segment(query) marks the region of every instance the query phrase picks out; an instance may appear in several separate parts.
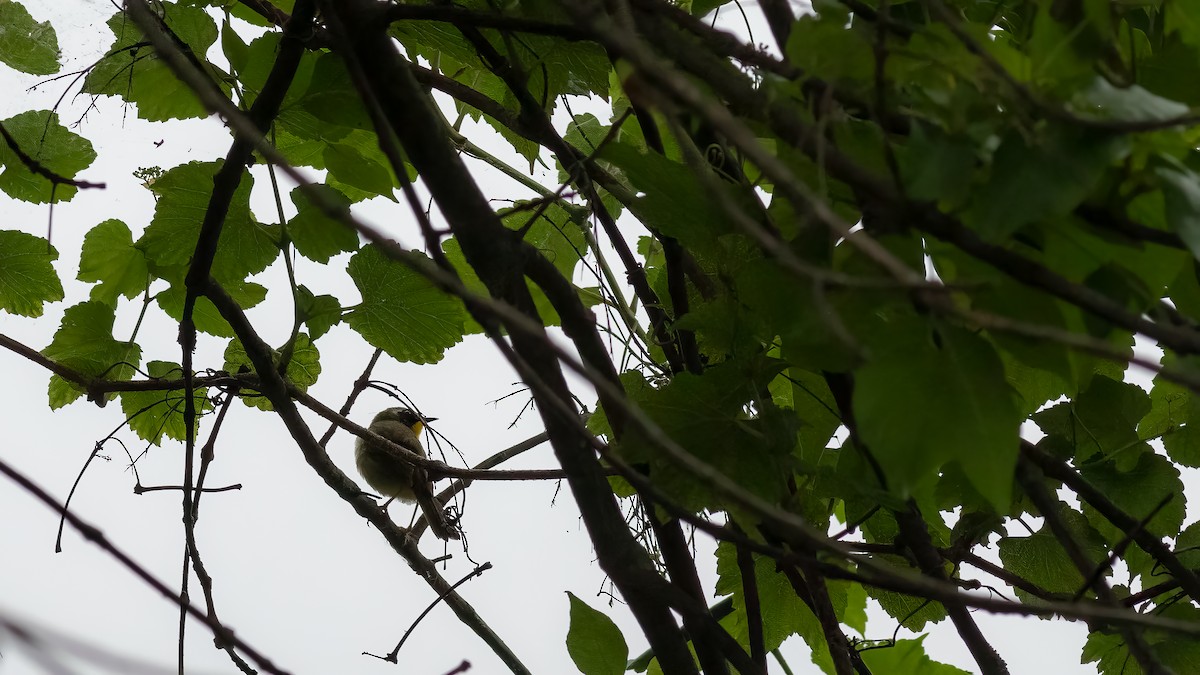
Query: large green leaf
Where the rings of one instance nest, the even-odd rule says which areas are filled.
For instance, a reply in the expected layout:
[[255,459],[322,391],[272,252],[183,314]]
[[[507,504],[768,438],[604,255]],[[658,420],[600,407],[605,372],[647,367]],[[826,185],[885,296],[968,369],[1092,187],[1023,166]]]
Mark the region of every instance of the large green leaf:
[[[115,39],[108,52],[85,77],[83,87],[84,93],[119,96],[136,105],[138,117],[152,121],[206,117],[209,113],[189,86],[177,78],[164,61],[160,59],[151,47],[145,44],[136,24],[119,11],[107,23]],[[204,56],[217,39],[218,31],[215,22],[202,8],[167,2],[157,4],[165,25],[174,35],[209,72],[214,83],[227,95],[231,87],[222,74],[204,60]]]
[[[662,388],[625,385],[631,399],[686,451],[713,466],[747,490],[769,501],[778,500],[786,494],[788,477],[794,461],[791,456],[796,440],[797,419],[792,411],[775,408],[771,401],[755,400],[759,381],[762,387],[780,371],[782,364],[770,361],[759,364],[729,362],[710,368],[702,375],[680,374]],[[731,508],[704,484],[676,466],[674,460],[634,430],[621,439],[618,450],[630,462],[649,462],[649,471],[659,488],[687,507],[719,510]],[[753,403],[756,412],[753,416],[746,411]]]
[[[60,124],[56,113],[48,111],[27,111],[0,122],[24,154],[41,168],[66,179],[75,179],[79,172],[91,165],[96,156],[90,141],[69,131]],[[37,173],[5,143],[0,146],[0,164],[4,169],[0,176],[0,189],[13,198],[38,204],[57,202],[70,201],[78,191],[76,187],[66,184],[55,185],[48,179]]]
[[1177,166],[1166,166],[1157,168],[1156,173],[1163,182],[1163,190],[1167,220],[1172,228],[1181,238],[1195,257],[1200,260],[1200,176],[1185,167]]
[[684,165],[651,152],[642,152],[619,141],[603,147],[599,156],[603,159],[612,162],[622,170],[637,191],[643,194],[633,203],[627,205],[645,225],[670,236],[675,237],[688,246],[704,251],[715,245],[715,238],[732,230],[709,186],[702,184],[693,172]]
[[[1098,672],[1102,675],[1145,675],[1146,671],[1142,669],[1137,660],[1131,655],[1123,637],[1116,631],[1098,630],[1090,633],[1081,658],[1082,663],[1097,662]],[[1142,632],[1142,636],[1161,665],[1173,672],[1180,673],[1190,673],[1200,659],[1200,640],[1161,630],[1151,629]],[[1194,606],[1177,602],[1155,612],[1165,618],[1190,623],[1200,621],[1200,614]]]
[[907,675],[968,675],[968,671],[932,660],[924,651],[923,642],[926,636],[923,635],[913,640],[897,640],[890,647],[860,651],[863,660],[872,673],[903,673]]
[[1122,462],[1122,466],[1130,466],[1136,462],[1139,454],[1149,449],[1137,433],[1138,422],[1151,410],[1150,397],[1139,387],[1103,376],[1096,376],[1088,388],[1073,401],[1065,401],[1035,414],[1031,417],[1049,437],[1045,442],[1075,457],[1077,461],[1089,461],[1097,456]]
[[[320,263],[327,263],[331,257],[343,252],[357,250],[359,242],[357,233],[339,222],[329,217],[298,188],[291,192],[291,198],[297,209],[297,214],[287,222],[287,233],[298,252],[310,259]],[[349,200],[339,192],[326,186],[314,186],[324,192],[329,199],[344,208],[348,208]]]
[[893,490],[907,496],[920,485],[935,478],[943,463],[957,461],[974,487],[1002,513],[1008,509],[1019,442],[1018,429],[1021,421],[1000,360],[987,342],[958,328],[938,327],[932,335],[920,327],[905,336],[898,335],[893,349],[878,354],[858,372],[853,403],[860,434],[882,467]]
[[[42,352],[47,357],[86,376],[110,380],[130,380],[140,363],[141,349],[136,343],[115,340],[112,333],[115,319],[113,308],[100,302],[90,301],[70,307],[65,311],[61,324],[52,341]],[[74,401],[84,394],[84,389],[53,374],[49,386],[49,401],[52,409],[57,409]]]
[[[1002,537],[998,544],[1000,558],[1005,569],[1052,593],[1071,595],[1086,589],[1087,579],[1080,573],[1066,552],[1064,546],[1047,524],[1034,534],[1026,537]],[[1082,514],[1063,505],[1057,516],[1064,521],[1071,532],[1075,543],[1083,552],[1094,568],[1106,559],[1107,553],[1105,543],[1098,533],[1089,525]],[[1028,599],[1019,588],[1017,593]]]
[[[158,197],[153,220],[136,244],[153,266],[162,267],[189,264],[195,251],[201,225],[208,210],[213,187],[213,177],[220,167],[218,162],[193,162],[172,168],[156,180],[150,188]],[[216,280],[226,284],[242,283],[250,275],[263,271],[278,256],[277,234],[256,222],[250,211],[249,202],[252,180],[247,174],[242,179],[232,197],[221,231],[211,273]]]
[[[525,242],[532,246],[558,269],[565,279],[572,280],[574,271],[585,255],[587,248],[583,227],[577,218],[560,205],[553,203],[522,201],[497,212],[503,225],[512,230],[521,231]],[[457,241],[452,238],[443,242],[443,252],[457,271],[463,284],[474,292],[488,296],[488,290],[466,261]],[[543,323],[547,326],[559,325],[561,320],[541,289],[531,281],[527,281],[528,288]],[[483,328],[470,317],[466,317],[465,328],[466,333],[481,333]],[[577,289],[585,306],[595,305],[595,300],[582,289]]]
[[127,225],[119,220],[111,219],[95,225],[84,237],[78,276],[79,281],[97,282],[91,293],[91,299],[115,305],[118,297],[132,298],[147,289],[150,279],[145,254],[133,245],[132,235]]
[[792,27],[787,46],[787,56],[798,66],[812,72],[821,72],[826,78],[843,86],[859,85],[871,79],[874,68],[874,60],[870,45],[874,38],[871,32],[860,30],[847,30],[844,18],[835,15],[823,14],[819,16],[804,15]]
[[342,307],[336,297],[329,295],[314,295],[305,285],[300,285],[297,290],[297,309],[301,320],[308,327],[312,340],[316,340],[327,332],[335,325],[341,322]]
[[619,629],[607,616],[586,604],[572,593],[568,592],[570,607],[570,620],[566,642],[567,648],[572,660],[583,675],[619,675],[625,671],[626,661],[629,655],[627,645]]
[[1067,214],[1091,193],[1109,164],[1122,156],[1127,150],[1127,143],[1119,137],[1054,126],[1031,143],[1027,137],[1014,133],[1004,138],[992,161],[990,176],[986,184],[977,190],[969,210],[970,218],[986,237],[998,240],[1014,232],[1027,223]]
[[[184,268],[180,267],[169,270],[164,276],[172,285],[164,291],[158,292],[155,296],[157,303],[168,316],[177,321],[182,320],[186,290],[183,282]],[[201,295],[196,301],[193,314],[193,319],[196,329],[201,332],[221,337],[233,337],[234,333],[231,327],[208,298]],[[250,309],[265,300],[267,290],[264,286],[251,282],[223,284],[224,289],[242,309]]]
[[[121,409],[128,419],[129,428],[141,438],[156,446],[160,445],[164,437],[179,441],[185,440],[186,436],[184,389],[174,390],[121,392]],[[180,380],[183,374],[178,364],[162,361],[150,361],[145,368],[149,379]],[[194,389],[194,404],[197,415],[195,421],[197,430],[199,427],[200,415],[211,408],[205,388]]]
[[0,3],[0,61],[21,72],[37,75],[48,75],[58,72],[60,68],[59,59],[60,55],[56,33],[49,22],[36,22],[20,1],[7,0]]
[[[1119,470],[1117,464],[1112,461],[1083,466],[1081,475],[1124,512],[1139,521],[1154,514],[1145,528],[1156,536],[1174,537],[1180,530],[1184,520],[1186,501],[1179,470],[1167,459],[1153,452],[1143,452],[1139,457],[1137,464],[1127,471]],[[1110,523],[1086,502],[1083,510],[1089,521],[1109,542],[1119,542],[1127,537],[1125,532]]]
[[34,317],[41,316],[45,302],[53,302],[63,299],[64,295],[61,283],[52,265],[58,256],[57,252],[46,240],[23,232],[8,230],[0,230],[0,310],[18,315]]
[[[349,310],[346,322],[369,343],[382,349],[397,360],[418,363],[435,363],[443,357],[446,349],[458,343],[463,338],[464,310],[461,302],[437,288],[420,274],[404,264],[387,258],[374,244],[362,249],[351,258],[347,269],[362,297],[362,302]],[[434,264],[426,259],[424,264]]]
[[[1139,422],[1138,433],[1147,440],[1161,438],[1168,455],[1172,460],[1184,466],[1193,468],[1200,467],[1200,402],[1191,391],[1161,377],[1156,377],[1150,395],[1151,409]],[[1168,364],[1174,359],[1167,359]]]
[[[304,392],[317,381],[321,371],[319,351],[306,334],[298,333],[292,347],[290,359],[287,363],[286,378]],[[232,373],[245,371],[252,372],[256,370],[241,341],[235,338],[230,341],[225,350],[223,370]],[[270,411],[274,408],[266,396],[256,392],[244,391],[240,398],[245,405],[264,411]],[[271,353],[273,362],[278,366],[282,364],[282,351],[273,349]]]
[[331,185],[336,188],[352,188],[346,191],[349,196],[359,199],[380,196],[396,201],[393,194],[394,184],[391,173],[385,165],[370,157],[365,156],[355,147],[341,143],[334,143],[326,146],[323,155],[324,162],[329,171]]

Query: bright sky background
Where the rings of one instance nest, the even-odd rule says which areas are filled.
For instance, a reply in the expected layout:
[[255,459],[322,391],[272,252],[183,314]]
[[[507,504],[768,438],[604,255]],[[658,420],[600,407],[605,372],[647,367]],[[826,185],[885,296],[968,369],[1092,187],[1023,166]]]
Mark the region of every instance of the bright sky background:
[[[276,417],[235,403],[225,424],[208,485],[242,484],[242,490],[205,495],[197,531],[203,557],[214,580],[218,615],[241,637],[292,673],[443,673],[468,659],[475,673],[505,672],[497,658],[442,605],[422,622],[400,654],[401,668],[359,655],[362,651],[385,654],[435,595],[367,524],[315,477]],[[619,603],[609,608],[605,584],[566,484],[478,482],[468,491],[464,519],[471,561],[456,543],[442,574],[452,583],[486,560],[495,566],[460,591],[535,674],[575,672],[566,651],[567,590],[615,618],[637,655],[646,647],[635,624]],[[51,652],[78,673],[135,672],[125,664],[108,671],[95,660],[64,657],[55,634],[154,666],[145,672],[175,672],[178,609],[139,582],[103,552],[68,530],[62,554],[54,554],[57,517],[13,485],[0,479],[0,615],[50,639]],[[100,158],[79,177],[108,183],[108,190],[90,190],[55,208],[53,239],[68,300],[52,305],[36,320],[0,314],[0,332],[38,349],[48,344],[65,308],[85,298],[89,285],[75,281],[82,235],[102,219],[120,218],[137,234],[148,224],[155,204],[132,171],[223,158],[231,139],[216,119],[160,124],[143,122],[116,100],[101,100],[73,130],[92,141]],[[513,370],[483,338],[470,336],[435,366],[418,367],[383,358],[373,377],[400,385],[426,413],[441,419],[433,426],[457,445],[469,465],[541,431],[538,415],[529,411],[513,425],[527,396],[497,400],[519,390]],[[0,388],[0,456],[62,500],[94,445],[124,420],[117,402],[102,410],[82,400],[52,414],[46,402],[47,371],[11,353],[2,352],[0,363],[6,386]],[[119,445],[109,444],[85,473],[72,508],[174,589],[178,587],[183,556],[180,492],[168,491],[135,495],[127,458]],[[1013,673],[1089,673],[1079,662],[1084,626],[975,614]],[[113,38],[102,24],[115,8],[103,0],[25,0],[36,20],[51,20],[59,36],[65,73],[84,68],[105,52]],[[318,341],[324,370],[312,394],[337,409],[370,356],[370,347],[343,325]],[[60,80],[26,92],[35,79],[0,68],[0,118],[53,105],[70,81]],[[272,290],[265,304],[249,313],[265,339],[278,346],[290,330],[291,310],[281,263],[255,279]],[[237,672],[203,626],[193,620],[188,627],[187,656],[190,673]],[[154,309],[138,334],[144,361],[180,359],[175,325]],[[379,199],[356,210],[412,249],[421,245],[407,208]],[[180,484],[183,445],[167,442],[137,463],[143,485]],[[354,298],[354,287],[341,271],[350,256],[342,255],[325,268],[301,261],[297,274],[314,292]],[[0,197],[0,227],[45,236],[48,210]],[[933,627],[925,647],[938,659],[973,671],[973,663],[948,621]],[[42,673],[33,654],[0,631],[0,674]],[[527,189],[474,162],[491,198],[530,198]],[[256,167],[255,209],[262,223],[276,220],[264,167]],[[794,638],[782,648],[795,673],[816,673],[803,642]],[[363,396],[351,417],[363,424],[392,401],[376,391]],[[352,438],[340,432],[329,445],[330,455],[353,478]],[[196,366],[220,368],[224,341],[202,336]],[[58,113],[68,127],[78,121],[91,101],[70,91]],[[504,468],[555,467],[549,447],[542,445]],[[712,543],[702,536],[695,539],[706,588],[714,583]],[[889,638],[896,622],[873,606],[867,637]],[[125,339],[136,321],[138,304],[126,304],[118,314],[115,337]],[[500,155],[511,157],[494,133],[469,137]],[[135,456],[147,448],[131,432],[117,434]],[[442,544],[427,535],[421,547],[430,558],[443,554]],[[727,10],[732,30],[742,28],[741,16]],[[393,507],[393,516],[407,525],[408,510]],[[553,176],[542,170],[537,178],[553,189]],[[753,25],[760,26],[757,7],[747,4]],[[770,42],[768,30],[757,27],[757,42]],[[192,580],[193,601],[202,603],[199,585]],[[308,416],[318,436],[327,426]],[[574,102],[575,113],[589,109],[585,102]]]

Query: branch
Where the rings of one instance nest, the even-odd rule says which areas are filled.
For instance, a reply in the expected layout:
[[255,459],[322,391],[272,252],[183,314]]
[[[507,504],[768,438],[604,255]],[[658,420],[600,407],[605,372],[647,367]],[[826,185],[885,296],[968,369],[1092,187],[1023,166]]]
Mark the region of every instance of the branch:
[[[351,391],[342,407],[338,410],[338,416],[344,419],[348,416],[350,411],[358,397],[370,385],[370,375],[383,352],[377,348],[373,353],[362,373],[355,381]],[[339,426],[335,422],[331,422],[330,426],[320,440],[319,445],[325,448]],[[443,499],[441,503],[446,503]]]

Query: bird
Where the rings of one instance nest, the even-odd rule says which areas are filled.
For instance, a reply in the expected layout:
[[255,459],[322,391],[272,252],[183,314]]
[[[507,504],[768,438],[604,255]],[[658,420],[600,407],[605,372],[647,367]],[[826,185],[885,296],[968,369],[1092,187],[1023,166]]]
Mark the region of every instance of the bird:
[[[356,441],[356,467],[369,486],[391,501],[395,499],[405,503],[417,502],[425,515],[432,532],[441,539],[459,539],[458,533],[448,525],[442,505],[433,494],[432,485],[423,469],[360,436]],[[379,411],[367,429],[423,458],[427,456],[419,437],[426,423],[438,419],[424,416],[406,407],[392,407]]]

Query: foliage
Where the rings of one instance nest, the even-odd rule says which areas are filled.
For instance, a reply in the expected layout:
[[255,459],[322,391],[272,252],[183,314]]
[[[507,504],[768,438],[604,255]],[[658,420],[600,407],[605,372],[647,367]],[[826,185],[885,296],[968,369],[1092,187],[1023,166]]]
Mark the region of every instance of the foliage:
[[[950,622],[986,674],[1007,672],[966,609],[972,606],[1086,622],[1091,635],[1081,657],[1106,674],[1186,669],[1195,654],[1200,586],[1184,544],[1195,538],[1179,467],[1200,467],[1200,164],[1195,73],[1200,66],[1200,16],[1189,1],[822,0],[805,16],[764,1],[772,50],[710,27],[705,16],[725,3],[633,0],[619,17],[588,0],[374,6],[375,2],[187,0],[130,4],[107,21],[112,47],[81,79],[83,93],[121,98],[139,118],[169,122],[219,113],[235,137],[226,160],[193,162],[142,175],[158,205],[141,232],[100,212],[83,240],[77,280],[90,284],[90,299],[65,308],[59,329],[35,358],[50,370],[49,406],[119,397],[131,430],[148,442],[196,442],[197,416],[231,395],[284,419],[314,468],[325,451],[296,429],[296,403],[321,374],[321,342],[339,323],[397,361],[433,365],[472,332],[501,343],[537,405],[603,567],[651,644],[648,658],[632,660],[616,624],[572,595],[567,649],[582,673],[691,672],[759,664],[789,637],[800,636],[823,672],[961,673],[926,656],[921,638],[877,641],[899,625],[916,632]],[[66,129],[55,111],[29,110],[2,122],[0,190],[10,199],[39,204],[76,199],[96,155],[82,128]],[[65,296],[48,240],[8,228],[0,232],[0,311],[34,321]],[[0,62],[31,76],[60,70],[56,34],[13,0],[0,0]],[[180,325],[182,359],[142,363],[140,338],[113,335],[118,310],[158,311]],[[427,251],[404,251],[358,217],[372,199],[420,226]],[[279,293],[294,303],[294,326],[284,344],[265,345],[248,310]],[[487,201],[460,151],[520,180],[527,189],[498,209]],[[699,561],[679,550],[689,526],[719,538],[715,589],[691,586]],[[244,171],[256,162],[324,171],[324,181],[289,193]],[[227,341],[224,363],[192,364],[195,330]],[[977,578],[1016,589],[1019,602],[987,601],[960,591]],[[499,131],[509,162],[478,147],[474,120]],[[262,223],[250,203],[256,195],[279,204],[276,220]],[[892,617],[889,626],[865,625],[868,596]],[[259,274],[284,265],[291,287],[268,289]],[[435,228],[411,183],[428,193],[448,229]],[[334,277],[351,280],[359,295],[315,293]],[[579,397],[599,404],[584,433],[575,414]],[[1164,350],[1161,364],[1132,350],[1135,336]],[[574,115],[569,102],[583,98],[607,111]],[[538,184],[537,166],[559,173],[563,186]],[[704,607],[707,595],[729,598],[725,615]],[[567,369],[587,380],[568,387]],[[1079,504],[1058,501],[1064,487]]]

